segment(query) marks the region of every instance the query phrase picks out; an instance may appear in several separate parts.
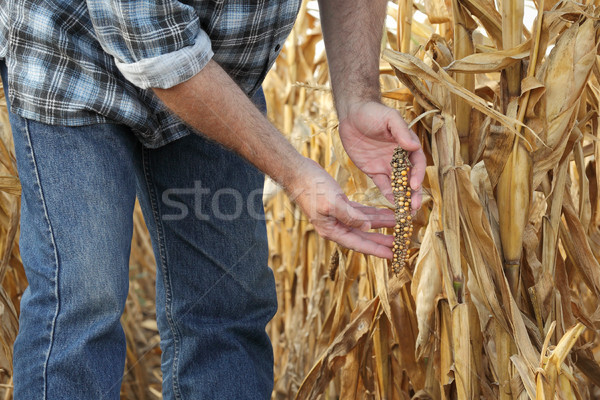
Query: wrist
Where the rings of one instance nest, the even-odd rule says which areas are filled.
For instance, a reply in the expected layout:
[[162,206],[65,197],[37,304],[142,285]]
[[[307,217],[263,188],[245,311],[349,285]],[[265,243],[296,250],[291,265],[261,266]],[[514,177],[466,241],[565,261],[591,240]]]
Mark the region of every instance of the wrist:
[[276,181],[292,199],[297,196],[299,191],[301,191],[305,184],[304,180],[307,178],[307,169],[310,163],[315,163],[308,158],[303,156],[299,153],[297,153],[285,161],[285,169]]
[[342,121],[355,110],[359,108],[364,104],[373,102],[380,104],[381,102],[381,95],[380,91],[376,90],[369,93],[364,93],[359,96],[355,94],[352,96],[340,96],[338,100],[335,101],[338,118],[339,121]]

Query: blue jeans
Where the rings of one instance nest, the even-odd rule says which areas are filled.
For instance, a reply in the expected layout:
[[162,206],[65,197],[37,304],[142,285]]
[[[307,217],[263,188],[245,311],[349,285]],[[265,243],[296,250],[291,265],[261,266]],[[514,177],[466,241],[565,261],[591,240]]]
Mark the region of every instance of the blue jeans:
[[[267,243],[261,192],[264,179],[262,174],[238,156],[193,133],[158,149],[144,148],[127,127],[115,123],[78,127],[51,126],[10,114],[22,191],[20,250],[29,283],[21,302],[20,329],[14,348],[14,400],[61,399],[80,400],[118,399],[125,361],[125,337],[120,321],[128,291],[128,265],[133,227],[132,214],[137,194],[150,233],[157,262],[156,307],[162,354],[163,393],[164,399],[269,399],[273,389],[273,349],[264,328],[276,311],[276,296],[273,275],[267,264]],[[6,69],[0,65],[6,84]]]

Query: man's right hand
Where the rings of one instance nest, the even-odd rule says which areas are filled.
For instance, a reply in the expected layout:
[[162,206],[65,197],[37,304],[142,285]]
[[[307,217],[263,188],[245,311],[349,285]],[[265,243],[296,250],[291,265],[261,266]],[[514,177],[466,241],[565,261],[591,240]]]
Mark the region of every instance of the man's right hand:
[[325,239],[332,240],[347,248],[384,258],[392,259],[393,236],[374,232],[367,232],[371,229],[394,226],[395,222],[393,210],[365,206],[349,200],[335,180],[320,166],[315,162],[306,158],[304,163],[287,189],[289,196],[302,210],[312,224],[319,235]]

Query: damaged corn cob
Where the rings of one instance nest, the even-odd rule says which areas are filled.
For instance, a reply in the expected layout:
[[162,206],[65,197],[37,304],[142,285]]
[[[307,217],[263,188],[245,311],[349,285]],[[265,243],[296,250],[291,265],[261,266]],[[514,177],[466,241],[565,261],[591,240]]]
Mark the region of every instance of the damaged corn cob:
[[410,187],[408,183],[411,164],[409,160],[407,151],[398,146],[394,152],[391,163],[392,169],[391,182],[394,198],[396,224],[394,228],[393,261],[392,259],[391,270],[394,274],[398,274],[405,265],[408,260],[408,248],[410,243],[410,239],[413,229],[412,225],[411,206],[411,194]]

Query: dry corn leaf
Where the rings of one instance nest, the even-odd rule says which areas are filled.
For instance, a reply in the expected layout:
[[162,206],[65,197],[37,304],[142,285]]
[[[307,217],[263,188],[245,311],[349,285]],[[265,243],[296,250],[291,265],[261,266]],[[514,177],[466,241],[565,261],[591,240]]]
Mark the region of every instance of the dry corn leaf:
[[[523,318],[514,299],[508,289],[508,283],[502,272],[500,258],[493,243],[489,232],[490,227],[471,184],[467,166],[457,169],[458,190],[461,194],[459,201],[461,220],[461,227],[463,231],[467,258],[474,277],[481,288],[481,292],[487,295],[487,305],[492,313],[504,329],[508,328],[505,323],[509,322],[510,326],[509,330],[515,338],[516,345],[519,351],[532,366],[538,357],[527,332]],[[503,303],[494,295],[498,290]]]
[[492,39],[501,46],[502,44],[502,29],[501,24],[502,18],[500,14],[499,14],[493,1],[489,0],[463,0],[462,3],[470,12],[480,20],[484,28]]
[[16,337],[18,326],[18,317],[17,312],[13,305],[12,301],[9,297],[4,289],[0,286],[0,347],[1,351],[0,356],[2,367],[8,368],[8,372],[12,375],[12,355],[13,357],[12,345]]
[[0,190],[15,196],[20,196],[21,192],[21,188],[20,183],[18,177],[14,176],[0,176]]
[[510,358],[516,369],[518,373],[529,398],[530,399],[536,399],[536,388],[535,377],[532,371],[528,367],[522,356],[515,354]]
[[386,49],[383,54],[384,59],[403,74],[414,76],[427,81],[436,83],[444,88],[468,102],[472,107],[496,120],[502,124],[512,132],[519,135],[514,126],[523,125],[513,118],[509,118],[492,108],[482,99],[462,87],[444,71],[441,69],[436,72],[420,60],[411,55],[396,52]]
[[[436,304],[436,299],[442,291],[442,280],[441,273],[439,269],[440,261],[433,242],[436,232],[436,228],[440,228],[438,223],[430,217],[430,220],[421,243],[421,249],[417,260],[412,282],[411,291],[412,296],[415,300],[416,306],[416,313],[419,333],[416,342],[416,358],[421,360],[426,351],[427,344],[429,343],[434,330],[432,328],[433,316]],[[434,208],[433,213],[438,213]]]
[[356,316],[335,339],[328,348],[323,355],[304,379],[295,398],[299,400],[304,399],[313,399],[323,392],[328,383],[333,377],[334,372],[343,365],[346,355],[360,343],[364,341],[366,338],[373,320],[379,301],[377,297],[362,306],[361,309],[355,312]]
[[528,57],[531,47],[531,41],[527,41],[515,47],[505,50],[498,50],[493,52],[479,53],[470,55],[456,60],[445,69],[450,72],[477,73],[484,73],[497,72],[522,60]]
[[581,24],[574,24],[561,35],[543,67],[538,78],[545,85],[545,93],[541,100],[541,107],[545,126],[543,138],[546,146],[540,148],[534,155],[534,167],[533,188],[537,187],[544,176],[562,157],[575,120],[581,94],[596,61],[596,56],[598,45],[596,38],[597,29],[593,20],[588,19]]
[[450,15],[446,6],[445,2],[442,0],[425,0],[425,14],[427,15],[428,19],[431,24],[440,24],[445,23],[450,21]]
[[575,211],[571,203],[566,200],[563,206],[563,212],[564,220],[566,225],[561,225],[561,239],[570,258],[572,258],[575,265],[582,274],[583,280],[597,297],[600,292],[600,265],[593,255],[586,236],[585,231],[578,219]]

